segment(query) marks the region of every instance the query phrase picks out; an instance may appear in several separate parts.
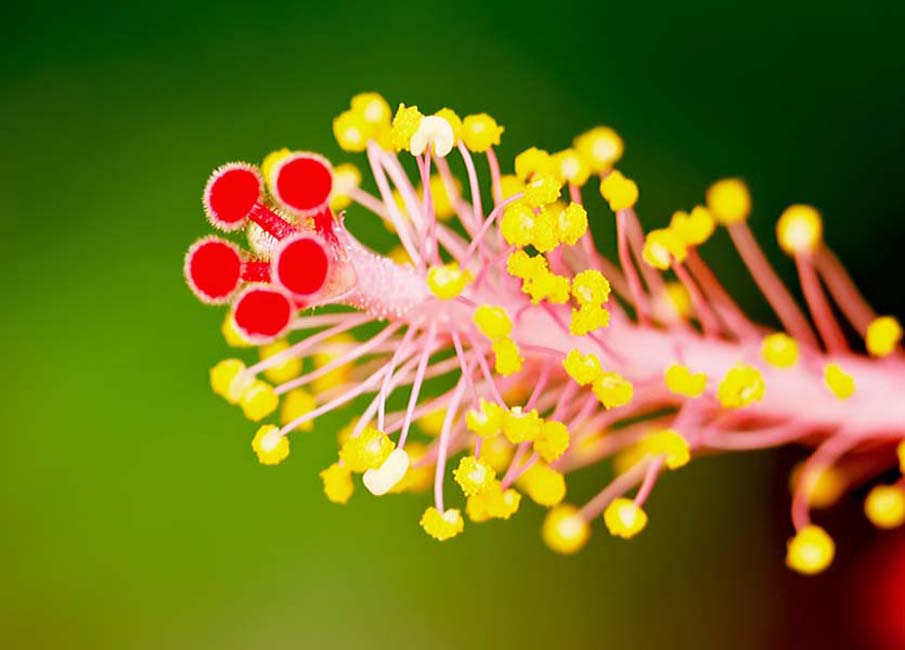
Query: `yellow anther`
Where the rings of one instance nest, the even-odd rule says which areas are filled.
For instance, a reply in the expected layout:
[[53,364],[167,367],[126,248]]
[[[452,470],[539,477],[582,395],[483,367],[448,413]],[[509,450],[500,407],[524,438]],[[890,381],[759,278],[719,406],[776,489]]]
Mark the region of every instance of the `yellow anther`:
[[393,148],[397,151],[409,149],[412,138],[418,130],[423,117],[417,106],[406,107],[404,103],[401,103],[392,121],[392,128],[390,136],[390,140]]
[[555,304],[563,304],[569,300],[570,290],[570,283],[569,278],[555,274],[545,269],[525,279],[522,286],[522,291],[530,296],[533,304],[539,304],[543,299]]
[[522,250],[518,250],[509,255],[507,259],[507,272],[513,276],[525,280],[532,279],[538,275],[548,270],[546,259],[542,256],[531,256]]
[[324,492],[328,500],[334,503],[341,504],[346,504],[354,491],[354,485],[349,470],[343,466],[337,463],[333,463],[327,468],[321,471],[319,475],[322,480]]
[[802,481],[807,479],[808,483],[804,488],[805,494],[809,508],[826,508],[835,504],[844,493],[848,485],[845,475],[841,470],[834,466],[812,469],[805,475],[804,471],[806,463],[799,463],[792,471],[790,475],[790,488],[793,492],[798,489]]
[[481,305],[475,309],[472,320],[483,335],[493,341],[507,338],[511,334],[513,327],[512,321],[503,307],[487,305]]
[[374,130],[390,125],[391,113],[391,109],[389,104],[379,93],[371,92],[365,92],[353,96],[350,102],[350,107],[352,111],[356,113]]
[[444,118],[434,115],[422,117],[415,133],[411,137],[409,149],[412,154],[418,156],[422,154],[430,147],[431,152],[438,157],[444,157],[448,155],[455,144],[455,136],[451,125]]
[[655,456],[661,455],[665,456],[664,462],[668,469],[677,469],[689,463],[691,453],[689,445],[686,439],[674,429],[664,429],[648,436],[641,442],[640,447],[644,452]]
[[589,304],[581,306],[578,310],[572,309],[571,313],[570,330],[571,334],[577,336],[583,336],[597,329],[608,327],[610,314],[608,310],[599,306]]
[[220,330],[227,344],[231,347],[241,348],[252,347],[253,344],[246,340],[236,327],[231,313],[227,313],[221,325]]
[[527,441],[533,441],[540,433],[543,421],[539,416],[536,408],[526,412],[521,409],[523,408],[516,406],[504,412],[503,425],[502,429],[505,436],[511,443],[519,443]]
[[635,504],[631,499],[620,497],[613,500],[604,511],[603,517],[606,525],[611,535],[625,539],[630,539],[643,530],[647,524],[648,518],[644,510]]
[[543,424],[539,435],[533,444],[534,451],[546,462],[552,462],[558,458],[565,452],[569,445],[570,441],[570,436],[567,426],[561,422],[550,420],[546,420]]
[[558,225],[556,213],[547,206],[542,209],[535,217],[533,224],[531,243],[538,252],[545,253],[552,251],[559,245]]
[[348,152],[360,152],[365,150],[370,132],[370,127],[361,115],[353,111],[348,110],[337,116],[333,121],[333,132],[336,140],[341,149]]
[[675,233],[686,246],[699,246],[708,240],[715,230],[715,219],[707,208],[700,206],[695,206],[690,214],[682,211],[675,212],[671,219],[669,229]]
[[468,498],[466,507],[466,511],[470,519],[474,522],[479,523],[493,518],[508,519],[518,510],[522,496],[515,490],[511,488],[503,491],[499,482],[495,482],[479,494]]
[[501,199],[504,200],[523,192],[525,188],[523,182],[514,175],[502,175],[500,181]]
[[429,288],[434,295],[442,300],[450,300],[460,295],[464,289],[472,280],[471,274],[466,270],[461,270],[458,263],[452,262],[444,265],[432,266],[427,272],[427,283]]
[[534,212],[524,201],[515,201],[504,210],[500,225],[501,231],[506,242],[511,246],[524,247],[533,241],[535,217]]
[[[317,405],[316,398],[304,389],[298,388],[288,392],[283,398],[280,413],[280,422],[284,426],[314,410]],[[314,424],[314,420],[308,420],[297,427],[298,430],[309,431],[313,429]]]
[[554,202],[558,200],[560,196],[562,185],[560,181],[550,174],[545,175],[536,175],[530,182],[526,183],[524,193],[524,199],[531,207],[540,207]]
[[590,526],[579,514],[578,509],[571,505],[564,504],[549,511],[542,525],[541,533],[544,543],[552,550],[561,554],[574,554],[584,547],[590,537]]
[[254,380],[242,393],[239,399],[239,404],[246,418],[255,422],[259,421],[266,417],[275,411],[279,403],[279,399],[272,386],[261,380]]
[[717,397],[722,406],[728,408],[740,408],[761,400],[765,391],[765,384],[759,369],[746,364],[738,364],[728,370],[718,387]]
[[359,187],[361,182],[361,174],[357,167],[350,163],[345,163],[334,167],[333,186],[330,202],[330,208],[336,211],[342,210],[348,207],[352,202],[350,195],[351,192]]
[[793,366],[797,363],[799,356],[799,347],[797,341],[793,338],[783,333],[776,333],[767,336],[763,339],[761,349],[761,355],[764,360],[771,365],[778,368],[788,368]]
[[272,151],[265,156],[261,164],[261,173],[265,181],[268,191],[273,191],[273,182],[272,173],[277,164],[290,155],[291,151],[287,148],[283,148]]
[[243,373],[246,369],[245,364],[237,359],[226,359],[216,364],[210,371],[210,381],[213,392],[222,397],[232,404],[237,404],[243,391],[251,382],[251,378],[247,378]]
[[252,447],[260,463],[266,465],[276,465],[280,463],[289,455],[290,447],[288,437],[280,435],[279,428],[272,425],[263,425],[257,431],[252,442]]
[[470,409],[466,414],[466,425],[468,430],[486,439],[495,436],[502,430],[505,416],[505,410],[496,403],[488,402],[481,398],[479,401],[479,409]]
[[485,461],[498,472],[506,472],[514,453],[514,446],[504,436],[495,436],[488,438],[483,438],[481,448],[481,458]]
[[852,375],[843,370],[837,363],[828,363],[824,368],[824,381],[825,385],[838,399],[843,400],[849,398],[856,391],[855,381]]
[[546,507],[551,507],[560,503],[566,495],[566,486],[564,475],[545,464],[537,462],[528,469],[517,479],[517,483],[530,498],[539,505]]
[[736,178],[729,178],[717,181],[710,186],[706,193],[706,203],[712,215],[719,223],[726,225],[745,220],[751,212],[751,198],[747,187],[744,182]]
[[617,373],[604,371],[592,384],[592,390],[602,404],[608,409],[619,407],[629,403],[633,399],[634,389],[633,384]]
[[381,466],[395,447],[395,443],[385,434],[373,427],[368,426],[356,437],[350,437],[343,445],[340,451],[340,458],[349,471],[361,474],[369,469],[375,469]]
[[592,383],[602,375],[602,368],[598,357],[592,353],[583,354],[577,349],[572,349],[566,356],[563,362],[563,366],[569,376],[582,387]]
[[609,281],[597,270],[589,269],[580,272],[575,275],[572,282],[572,288],[571,293],[580,306],[592,305],[593,306],[600,306],[607,302],[611,291],[611,287]]
[[433,115],[445,119],[452,128],[455,139],[458,140],[462,138],[462,128],[463,124],[461,119],[456,112],[448,108],[442,108]]
[[553,160],[558,168],[558,175],[570,184],[579,187],[584,185],[588,181],[591,170],[586,160],[574,149],[570,148],[553,154]]
[[900,485],[880,485],[872,488],[865,500],[864,505],[865,514],[872,523],[879,528],[890,529],[900,526],[905,522],[905,488]]
[[608,127],[601,126],[592,129],[576,137],[573,145],[579,154],[594,173],[601,173],[608,169],[621,158],[624,150],[623,141],[615,131]]
[[541,175],[558,176],[558,167],[548,152],[535,147],[531,147],[516,156],[514,163],[515,174],[520,180],[525,181],[536,175]]
[[789,568],[806,575],[813,575],[821,572],[831,564],[835,551],[835,546],[833,540],[821,527],[814,525],[808,525],[799,530],[787,543],[786,563]]
[[[302,360],[297,357],[289,357],[275,365],[264,370],[264,374],[268,380],[276,384],[284,383],[299,375],[302,369]],[[260,347],[259,350],[260,359],[265,360],[288,349],[291,346],[284,340],[280,340]]]
[[603,198],[608,201],[610,207],[613,212],[633,207],[636,203],[638,199],[639,193],[637,185],[633,180],[628,179],[624,176],[618,170],[614,170],[601,181],[600,188],[600,192]]
[[682,239],[671,229],[659,229],[649,232],[646,236],[642,253],[642,257],[647,264],[660,270],[666,270],[670,268],[673,262],[683,263],[687,255],[687,248]]
[[495,482],[495,472],[491,466],[482,460],[472,456],[464,456],[460,461],[457,467],[453,472],[454,481],[459,485],[466,497],[472,496],[478,494]]
[[444,541],[454,537],[462,532],[464,528],[464,521],[458,509],[447,509],[444,513],[440,513],[435,507],[430,507],[425,510],[422,516],[419,523],[428,535],[439,541]]
[[507,338],[497,340],[493,341],[492,346],[495,358],[495,371],[502,376],[508,376],[518,372],[521,370],[524,359],[521,355],[518,345],[511,339]]
[[790,206],[783,212],[776,226],[777,237],[781,248],[790,255],[801,253],[810,253],[816,250],[821,241],[823,225],[820,213],[811,206],[798,204]]
[[705,372],[693,372],[686,366],[678,364],[670,365],[665,371],[664,376],[665,383],[668,389],[675,394],[693,398],[701,395],[705,391],[707,379]]
[[873,356],[878,357],[885,357],[892,353],[900,343],[903,333],[902,327],[896,318],[889,316],[883,316],[874,319],[868,327],[866,334],[866,344],[868,352]]
[[570,203],[566,208],[558,211],[557,224],[557,232],[560,243],[572,246],[576,244],[587,231],[588,225],[587,212],[582,206],[576,203]]
[[462,139],[467,148],[474,152],[485,152],[492,146],[499,145],[501,135],[505,129],[501,126],[489,115],[485,113],[469,115],[464,118],[462,125]]

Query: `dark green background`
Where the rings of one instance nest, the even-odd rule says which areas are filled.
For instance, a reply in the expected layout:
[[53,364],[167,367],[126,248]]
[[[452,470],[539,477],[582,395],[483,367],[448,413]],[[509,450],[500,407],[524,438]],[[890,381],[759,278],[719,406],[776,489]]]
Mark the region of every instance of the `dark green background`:
[[[336,161],[346,160],[333,142],[329,124],[355,91],[377,89],[392,101],[493,113],[507,128],[501,152],[504,161],[529,144],[560,149],[580,130],[599,122],[614,125],[629,144],[622,167],[641,184],[640,212],[647,225],[663,223],[673,209],[691,206],[714,178],[735,173],[749,179],[757,204],[752,224],[785,274],[791,270],[771,238],[775,217],[788,202],[812,202],[824,211],[829,239],[881,311],[905,315],[901,278],[905,93],[902,3],[760,2],[743,6],[599,2],[584,8],[563,3],[442,2],[392,6],[384,2],[303,4],[287,1],[273,7],[249,3],[154,3],[148,7],[36,3],[3,9],[0,18],[0,174],[3,272],[0,494],[0,646],[17,648],[514,647],[734,648],[805,647],[820,631],[830,645],[849,625],[831,614],[850,606],[839,575],[865,547],[853,543],[867,527],[855,516],[837,529],[841,568],[806,583],[782,568],[786,523],[785,461],[772,454],[703,460],[662,482],[650,502],[650,530],[630,545],[611,539],[598,527],[586,553],[565,560],[546,551],[538,541],[539,510],[527,505],[513,522],[475,527],[450,544],[435,545],[416,526],[425,499],[412,496],[376,501],[359,493],[345,509],[325,502],[316,472],[330,461],[338,418],[321,419],[315,435],[298,436],[290,459],[276,471],[259,466],[248,448],[251,426],[207,389],[206,370],[228,352],[217,331],[221,313],[198,305],[182,284],[181,261],[186,244],[207,230],[198,199],[209,170],[225,160],[252,159],[280,146],[320,150]],[[722,236],[705,253],[753,316],[770,318]],[[612,241],[606,209],[598,205],[594,228],[605,244]],[[601,479],[589,477],[574,488],[581,498]],[[367,241],[368,222],[350,226]]]

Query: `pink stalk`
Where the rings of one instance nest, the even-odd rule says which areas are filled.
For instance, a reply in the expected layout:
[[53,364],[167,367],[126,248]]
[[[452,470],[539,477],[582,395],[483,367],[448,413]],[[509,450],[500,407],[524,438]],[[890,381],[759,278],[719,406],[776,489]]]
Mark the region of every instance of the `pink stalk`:
[[794,257],[803,293],[821,338],[830,353],[837,354],[849,351],[843,334],[836,321],[831,308],[821,287],[816,273],[809,259],[803,255],[797,253]]
[[426,346],[421,356],[412,388],[404,422],[398,445],[400,449],[404,448],[411,423],[414,410],[417,402],[427,366],[428,361],[432,353],[436,335],[436,324],[432,323],[429,327]]

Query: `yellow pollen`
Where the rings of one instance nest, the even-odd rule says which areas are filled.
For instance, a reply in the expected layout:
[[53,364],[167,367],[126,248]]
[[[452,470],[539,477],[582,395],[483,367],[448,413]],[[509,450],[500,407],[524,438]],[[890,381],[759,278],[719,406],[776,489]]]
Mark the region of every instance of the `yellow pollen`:
[[697,397],[704,393],[706,386],[707,378],[705,373],[701,372],[692,372],[687,366],[675,364],[666,369],[664,376],[664,380],[668,389],[675,394],[690,397]]
[[479,409],[470,409],[466,414],[466,426],[468,430],[486,439],[495,436],[502,431],[505,415],[505,410],[497,404],[488,402],[481,398],[479,401]]
[[500,145],[500,137],[505,129],[501,126],[489,115],[485,113],[466,116],[462,123],[462,141],[469,150],[475,152],[486,152],[491,146]]
[[279,403],[279,399],[272,386],[261,380],[254,380],[242,393],[239,399],[239,404],[243,411],[243,414],[251,421],[258,422],[275,411]]
[[[280,413],[280,422],[284,426],[298,418],[310,412],[316,408],[317,404],[315,397],[304,389],[299,388],[289,391],[283,398]],[[307,431],[311,431],[314,426],[314,420],[308,420],[297,427],[298,430]]]
[[584,547],[590,537],[590,525],[580,517],[578,509],[571,505],[564,504],[549,511],[542,525],[541,533],[544,543],[552,550],[561,554],[574,554]]
[[655,456],[663,455],[666,467],[670,469],[677,469],[687,464],[690,460],[691,451],[686,439],[674,429],[665,429],[649,435],[641,441],[639,448],[644,452]]
[[832,539],[825,530],[815,525],[808,525],[799,530],[787,543],[786,563],[789,568],[806,575],[811,575],[819,573],[828,567],[834,558],[835,546]]
[[546,462],[552,462],[561,456],[568,448],[570,441],[570,435],[567,426],[559,421],[548,420],[543,423],[539,436],[535,440],[533,444],[534,451]]
[[765,391],[765,385],[762,375],[758,369],[747,364],[738,364],[729,370],[718,386],[717,397],[722,406],[726,408],[740,408],[749,405],[762,399]]
[[712,215],[720,224],[727,225],[745,220],[751,212],[751,198],[747,187],[744,182],[736,178],[729,178],[717,181],[709,187],[706,193],[706,204]]
[[788,368],[793,366],[797,363],[799,356],[799,347],[797,341],[793,338],[783,333],[776,333],[767,336],[763,340],[761,348],[761,355],[764,360],[771,365],[778,368]]
[[592,383],[592,390],[604,407],[608,409],[615,408],[627,404],[632,400],[634,389],[633,384],[617,373],[605,371]]
[[535,147],[531,147],[516,156],[514,163],[515,174],[520,180],[525,181],[538,174],[554,176],[558,175],[558,167],[548,152]]
[[638,199],[639,193],[637,185],[634,181],[626,178],[618,170],[614,170],[603,179],[600,185],[600,192],[603,198],[608,201],[610,207],[613,212],[633,207],[636,203]]
[[864,505],[865,514],[872,523],[879,528],[890,529],[898,527],[905,523],[905,488],[901,485],[880,485],[872,488],[865,500]]
[[597,329],[609,326],[609,319],[610,315],[608,310],[602,307],[591,304],[581,306],[578,310],[572,309],[571,313],[570,328],[570,334],[577,336],[583,336]]
[[449,509],[442,513],[434,507],[429,507],[424,512],[419,523],[428,535],[439,541],[444,541],[454,537],[461,533],[464,528],[464,521],[458,509]]
[[470,273],[461,269],[457,263],[453,262],[444,265],[432,266],[427,272],[427,283],[429,288],[434,295],[442,300],[449,300],[459,296],[467,285],[473,280]]
[[422,120],[423,116],[416,106],[407,107],[401,103],[392,121],[392,128],[390,136],[390,140],[393,147],[396,151],[402,151],[410,148],[412,139],[418,130]]
[[566,356],[563,362],[563,366],[569,376],[577,383],[581,386],[585,386],[597,380],[603,373],[600,361],[593,353],[583,354],[577,349],[572,349]]
[[559,243],[571,246],[576,245],[580,239],[584,236],[588,229],[588,220],[586,210],[579,204],[572,202],[565,209],[559,210],[556,225]]
[[562,186],[561,182],[551,175],[536,175],[531,181],[526,184],[524,192],[524,199],[529,206],[534,207],[540,207],[554,202],[558,200],[560,196]]
[[319,475],[322,480],[324,492],[328,500],[334,503],[341,504],[345,504],[353,494],[354,490],[354,485],[349,470],[337,463],[333,463],[327,468],[321,471]]
[[894,351],[901,341],[903,333],[902,327],[896,318],[889,316],[883,316],[874,319],[869,325],[866,334],[866,344],[868,352],[873,356],[878,357],[884,357],[889,355]]
[[601,306],[608,301],[611,290],[610,282],[598,270],[588,269],[578,273],[573,277],[571,293],[573,297],[580,306]]
[[783,212],[776,226],[777,238],[782,249],[790,255],[814,252],[820,243],[822,235],[822,220],[819,212],[813,207],[806,205],[792,205]]
[[842,400],[847,399],[853,395],[856,389],[855,382],[853,376],[846,372],[837,363],[828,363],[824,368],[824,382],[826,386],[838,399]]
[[511,338],[504,338],[493,341],[492,347],[495,357],[495,370],[502,376],[508,376],[518,372],[521,370],[524,359],[521,355],[518,345]]
[[715,219],[708,209],[702,206],[697,206],[689,213],[680,211],[673,214],[668,228],[681,240],[684,245],[689,247],[698,246],[706,242],[715,231]]
[[560,503],[566,495],[566,486],[564,475],[543,463],[535,463],[520,476],[517,483],[529,497],[539,505],[546,507],[551,507]]
[[533,441],[540,433],[543,420],[540,418],[536,409],[525,412],[522,408],[517,406],[510,409],[504,412],[503,424],[502,429],[505,436],[511,443],[519,443],[527,441]]
[[356,437],[350,437],[343,445],[340,451],[340,458],[349,471],[361,474],[369,469],[376,469],[380,467],[395,447],[395,443],[382,432],[373,427],[368,426]]
[[534,226],[535,218],[534,211],[523,201],[515,201],[504,210],[500,225],[501,231],[506,242],[512,246],[523,247],[531,244],[534,237]]
[[473,321],[483,335],[493,341],[507,338],[511,334],[513,326],[512,322],[507,313],[501,306],[482,305],[475,309],[473,316]]
[[288,437],[280,435],[278,427],[271,425],[263,425],[257,431],[252,442],[252,447],[260,463],[266,465],[276,465],[282,462],[289,454],[290,449]]
[[612,128],[600,126],[592,129],[576,137],[573,143],[574,148],[593,172],[598,173],[606,171],[621,158],[624,150],[624,144],[619,135]]
[[[302,360],[297,357],[290,357],[279,363],[266,369],[264,373],[268,380],[276,384],[284,383],[297,376],[301,373],[302,367]],[[260,359],[265,360],[288,349],[291,346],[284,340],[279,340],[259,348]]]
[[457,467],[453,472],[454,481],[459,485],[466,497],[477,495],[494,483],[495,479],[495,472],[492,467],[484,461],[473,456],[465,456],[460,461]]
[[558,175],[571,185],[580,187],[586,184],[590,176],[591,170],[585,159],[574,149],[567,149],[553,154],[553,160],[558,168]]
[[657,229],[649,232],[646,236],[642,254],[644,261],[649,265],[660,270],[668,270],[673,262],[682,263],[687,255],[687,249],[683,241],[676,233],[669,229]]
[[341,149],[348,152],[360,152],[366,149],[370,127],[361,115],[349,110],[342,113],[333,120],[333,132],[336,140]]
[[603,517],[608,530],[612,535],[625,539],[630,539],[643,530],[647,523],[648,518],[645,512],[630,499],[622,497],[613,500],[604,511]]

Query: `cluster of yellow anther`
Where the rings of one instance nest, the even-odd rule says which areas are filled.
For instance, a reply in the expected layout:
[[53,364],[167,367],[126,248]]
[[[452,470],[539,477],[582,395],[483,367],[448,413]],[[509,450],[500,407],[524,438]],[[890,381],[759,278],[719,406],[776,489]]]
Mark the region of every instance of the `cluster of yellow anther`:
[[698,397],[703,393],[706,387],[707,377],[705,373],[701,372],[692,372],[687,366],[679,364],[673,364],[666,369],[664,373],[664,380],[668,389],[675,394],[693,398]]
[[677,469],[687,464],[691,457],[691,450],[686,438],[674,429],[663,429],[651,432],[635,444],[619,453],[614,459],[614,469],[620,474],[628,470],[646,458],[654,458],[662,455],[664,465],[669,469]]
[[466,504],[466,512],[470,520],[476,523],[484,522],[490,519],[508,519],[518,511],[521,501],[521,495],[514,489],[510,488],[503,490],[501,484],[495,481],[490,486],[479,493],[468,498]]
[[348,438],[342,446],[339,455],[340,459],[345,467],[351,472],[358,473],[363,473],[370,469],[377,469],[383,464],[395,447],[395,443],[384,433],[373,427],[368,426],[357,436]]
[[520,407],[505,408],[481,399],[478,409],[470,409],[466,414],[466,425],[469,430],[482,437],[485,442],[501,433],[510,443],[517,444],[524,442],[532,442],[535,453],[546,461],[551,462],[560,457],[568,448],[570,441],[570,435],[567,427],[561,422],[542,418],[535,409],[525,410]]
[[507,269],[509,274],[522,280],[522,291],[530,297],[533,304],[538,304],[543,300],[556,304],[563,304],[569,300],[570,292],[570,281],[568,277],[558,275],[549,270],[546,259],[542,255],[531,256],[521,249],[509,255],[507,262]]
[[434,295],[442,300],[449,300],[458,297],[466,287],[473,279],[469,271],[461,269],[456,261],[447,264],[431,266],[427,273],[427,286]]
[[598,271],[590,269],[577,273],[572,281],[571,294],[579,308],[572,310],[570,324],[570,333],[577,336],[582,336],[601,327],[607,327],[609,323],[609,312],[603,305],[608,301],[610,293],[610,282]]
[[847,399],[853,395],[856,389],[854,377],[837,364],[832,362],[825,365],[824,370],[824,384],[838,399],[842,400]]
[[252,421],[258,422],[275,411],[279,403],[279,399],[271,385],[264,381],[254,378],[247,373],[244,363],[237,359],[228,359],[220,362],[211,369],[210,374],[211,385],[214,392],[223,397],[231,404],[238,404],[247,418]]
[[608,203],[612,211],[615,212],[633,207],[638,199],[639,193],[637,184],[633,180],[626,178],[619,170],[614,170],[603,179],[600,185],[600,191],[601,195]]
[[765,383],[759,370],[751,365],[741,363],[729,369],[719,385],[717,391],[717,397],[722,406],[729,408],[739,408],[747,406],[762,399],[765,392]]
[[350,103],[350,108],[335,118],[333,122],[333,132],[338,144],[344,151],[355,152],[364,151],[369,140],[374,140],[383,146],[389,146],[391,129],[391,110],[389,105],[383,97],[376,93],[362,93],[353,97]]
[[679,211],[673,214],[669,227],[652,231],[647,234],[642,253],[644,261],[651,266],[661,270],[667,270],[673,262],[682,263],[686,259],[689,248],[701,245],[711,236],[715,228],[715,220],[708,209],[697,205],[690,213]]
[[632,383],[617,373],[603,370],[601,363],[598,357],[592,353],[582,354],[578,349],[572,349],[563,360],[563,366],[569,376],[581,386],[591,385],[592,390],[602,404],[608,409],[622,406],[630,402],[635,391]]

